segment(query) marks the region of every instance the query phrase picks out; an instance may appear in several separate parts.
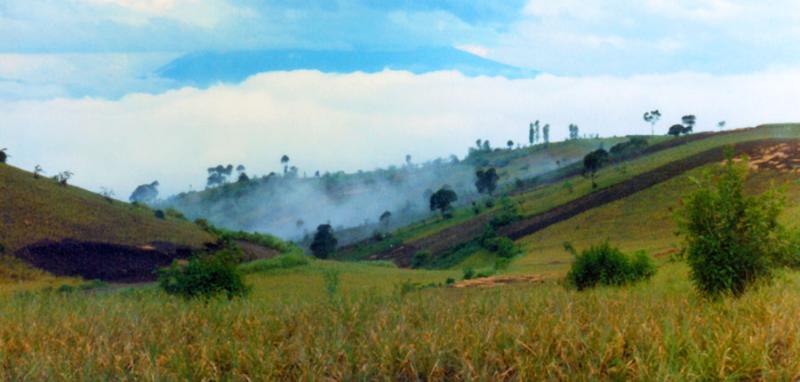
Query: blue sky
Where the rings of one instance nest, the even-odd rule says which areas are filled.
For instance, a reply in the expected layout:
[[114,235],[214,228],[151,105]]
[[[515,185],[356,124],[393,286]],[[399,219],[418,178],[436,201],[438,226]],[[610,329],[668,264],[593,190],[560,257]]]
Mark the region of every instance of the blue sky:
[[[402,162],[407,151],[420,160],[466,152],[466,146],[481,136],[498,142],[523,139],[529,120],[545,119],[565,130],[568,123],[577,122],[586,133],[619,134],[642,132],[641,112],[661,106],[666,124],[686,113],[698,114],[701,129],[712,129],[718,119],[726,119],[731,126],[800,119],[789,99],[800,98],[800,1],[695,0],[423,1],[344,0],[340,1],[231,0],[0,0],[0,111],[5,122],[0,127],[0,147],[10,146],[13,161],[23,167],[72,168],[79,184],[94,189],[107,185],[126,195],[136,185],[159,177],[165,189],[175,192],[202,183],[204,167],[217,162],[242,161],[263,174],[279,167],[271,158],[290,151],[306,171],[369,168]],[[211,51],[286,50],[343,50],[356,53],[422,49],[459,49],[496,62],[543,73],[534,78],[478,77],[458,72],[458,65],[433,65],[435,72],[318,73],[312,70],[324,65],[309,65],[312,71],[257,73],[245,81],[196,89],[158,75],[159,69],[186,54]],[[172,145],[169,149],[147,143],[155,136]],[[124,177],[107,167],[128,169]]]

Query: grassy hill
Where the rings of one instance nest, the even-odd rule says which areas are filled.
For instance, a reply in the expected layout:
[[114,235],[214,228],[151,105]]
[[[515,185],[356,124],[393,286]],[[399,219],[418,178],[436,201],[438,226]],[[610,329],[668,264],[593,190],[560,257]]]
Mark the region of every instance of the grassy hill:
[[200,248],[204,243],[212,242],[216,239],[194,224],[169,214],[162,219],[157,218],[151,209],[107,199],[97,194],[72,186],[63,186],[48,178],[35,179],[32,174],[8,165],[0,165],[0,242],[5,248],[5,254],[10,255],[33,245],[47,241],[53,242],[70,239],[80,242],[97,242],[138,247],[157,242],[166,242],[176,245]]
[[[404,264],[408,264],[408,258],[418,251],[429,251],[436,254],[464,256],[464,252],[446,252],[463,245],[481,234],[487,222],[497,213],[498,207],[484,209],[477,215],[470,209],[462,209],[455,212],[453,219],[432,218],[409,226],[397,231],[392,239],[381,242],[368,242],[346,248],[339,254],[340,258],[353,259],[376,258],[386,260],[400,260]],[[703,164],[692,158],[702,157],[705,153],[716,152],[715,156],[721,156],[721,147],[732,144],[742,144],[771,139],[800,137],[800,125],[769,125],[751,129],[744,129],[696,137],[690,136],[676,140],[677,144],[664,145],[663,149],[652,151],[640,157],[614,163],[600,170],[597,176],[598,190],[602,190],[622,183],[647,172],[655,171],[676,161],[687,160]],[[563,178],[556,182],[547,182],[510,195],[512,200],[523,220],[535,218],[541,214],[583,199],[596,191],[592,189],[591,181],[577,173]],[[681,168],[676,168],[677,173],[681,173]]]

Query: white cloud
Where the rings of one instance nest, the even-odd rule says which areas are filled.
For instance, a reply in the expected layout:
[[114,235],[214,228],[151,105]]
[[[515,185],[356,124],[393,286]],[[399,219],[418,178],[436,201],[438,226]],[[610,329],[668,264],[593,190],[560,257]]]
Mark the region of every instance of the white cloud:
[[485,58],[489,56],[489,50],[485,47],[478,45],[467,44],[463,45],[458,45],[454,48]]
[[309,71],[261,74],[235,86],[219,86],[204,90],[187,88],[158,95],[134,94],[115,101],[84,99],[0,102],[0,114],[4,115],[0,133],[0,146],[9,147],[13,164],[30,170],[38,163],[51,173],[69,168],[76,173],[76,183],[94,190],[107,185],[125,197],[135,185],[159,179],[167,193],[203,186],[206,166],[219,163],[242,163],[258,175],[278,170],[280,155],[289,154],[301,171],[366,169],[401,163],[408,152],[418,161],[454,153],[462,156],[478,137],[499,144],[508,140],[525,141],[529,121],[539,119],[553,125],[552,138],[563,139],[569,123],[578,123],[582,132],[606,135],[650,132],[641,118],[642,111],[659,107],[664,113],[660,128],[661,132],[687,112],[698,115],[698,130],[713,129],[718,120],[727,120],[730,127],[800,119],[795,100],[800,98],[800,69],[735,76],[716,76],[690,73],[628,77],[560,77],[547,75],[525,80],[480,77],[471,79],[450,71],[416,75],[405,72],[330,74]]

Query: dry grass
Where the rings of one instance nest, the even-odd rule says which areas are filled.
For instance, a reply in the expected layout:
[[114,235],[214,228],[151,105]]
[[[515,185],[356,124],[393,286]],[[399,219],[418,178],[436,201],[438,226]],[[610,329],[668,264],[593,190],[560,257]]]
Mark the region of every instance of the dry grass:
[[295,284],[294,296],[269,303],[257,296],[235,301],[187,302],[147,290],[91,295],[49,293],[0,300],[0,379],[71,380],[141,379],[152,380],[551,380],[623,379],[628,380],[791,380],[800,376],[800,300],[797,274],[784,275],[778,282],[737,299],[712,304],[697,297],[686,280],[686,268],[672,263],[663,268],[653,281],[625,289],[600,289],[579,294],[554,283],[486,289],[428,289],[404,295],[365,290],[331,298],[316,295],[316,285]]

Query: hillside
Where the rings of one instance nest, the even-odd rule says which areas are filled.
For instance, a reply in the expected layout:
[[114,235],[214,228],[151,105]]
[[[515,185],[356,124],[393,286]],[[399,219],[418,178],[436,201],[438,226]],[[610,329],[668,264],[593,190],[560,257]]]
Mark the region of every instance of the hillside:
[[48,178],[35,179],[32,174],[8,165],[0,165],[0,242],[5,248],[5,255],[16,255],[57,274],[87,267],[101,275],[106,271],[117,275],[134,274],[138,265],[149,267],[169,262],[171,256],[184,255],[192,248],[202,248],[205,244],[216,239],[194,224],[169,214],[162,219],[156,218],[153,210],[113,200],[107,199],[97,194],[72,186],[63,186]]
[[[774,125],[715,134],[692,136],[674,140],[679,144],[657,144],[647,148],[641,157],[622,161],[606,167],[598,173],[599,188],[592,191],[591,182],[577,173],[562,177],[514,194],[510,200],[520,215],[521,220],[501,229],[499,233],[517,239],[584,211],[624,197],[680,174],[693,168],[722,158],[722,149],[725,145],[736,144],[741,152],[751,154],[771,144],[769,139],[794,138],[800,133],[800,125]],[[462,247],[473,241],[483,232],[486,225],[498,212],[497,208],[489,208],[476,215],[467,210],[456,212],[453,220],[432,219],[400,231],[392,240],[376,243],[366,243],[343,249],[339,256],[343,258],[365,258],[391,260],[408,267],[414,254],[424,251],[430,252],[436,257],[465,257]],[[405,235],[410,231],[414,231],[415,235]]]
[[[328,223],[334,226],[343,245],[369,237],[376,231],[394,230],[430,217],[428,195],[446,184],[454,189],[460,197],[456,205],[465,206],[481,198],[475,188],[475,170],[494,166],[499,174],[499,189],[511,189],[518,183],[561,169],[565,169],[582,159],[585,154],[600,147],[611,147],[627,138],[612,137],[597,139],[583,139],[511,149],[470,149],[470,154],[461,161],[457,158],[441,159],[419,164],[411,162],[403,166],[355,173],[325,173],[318,176],[302,177],[291,171],[283,175],[253,176],[247,181],[229,183],[202,191],[183,193],[163,201],[160,206],[178,209],[190,218],[206,218],[216,225],[238,230],[268,232],[288,240],[300,240],[312,233],[318,225]],[[391,212],[391,218],[383,222],[378,219],[386,211]],[[654,142],[665,141],[667,137],[653,137]]]

